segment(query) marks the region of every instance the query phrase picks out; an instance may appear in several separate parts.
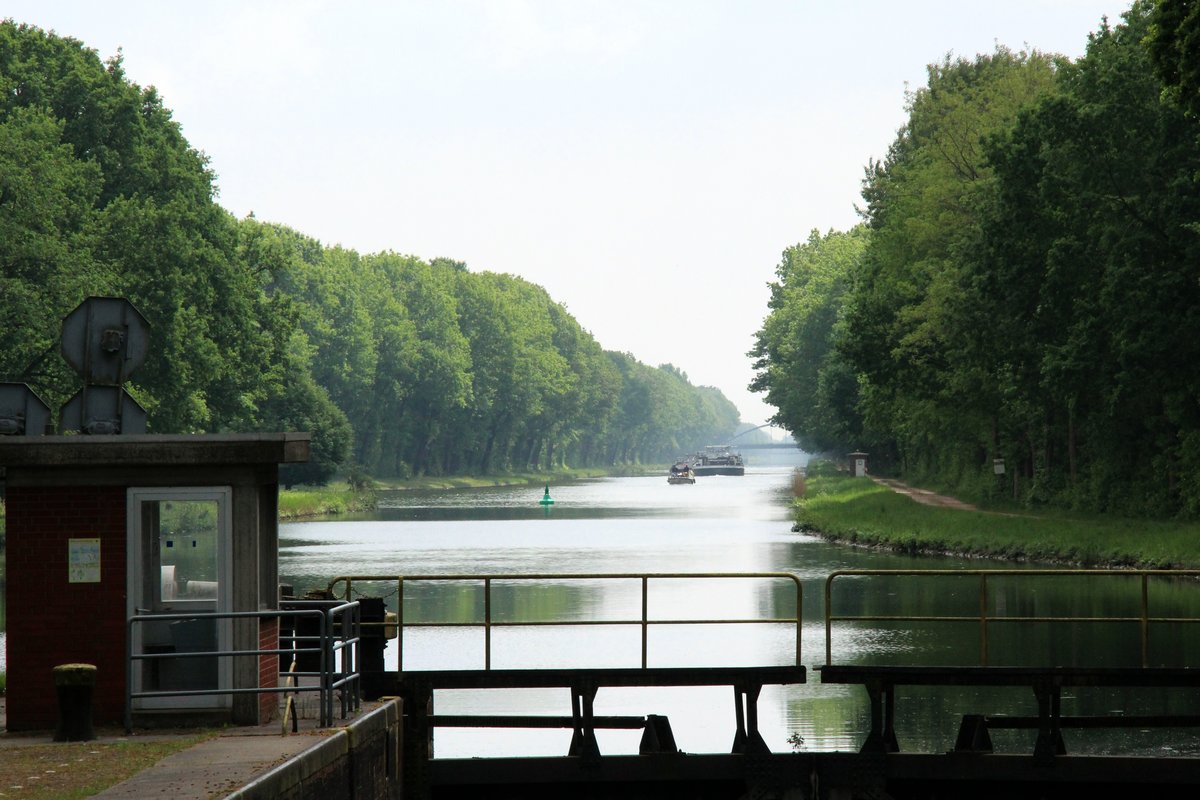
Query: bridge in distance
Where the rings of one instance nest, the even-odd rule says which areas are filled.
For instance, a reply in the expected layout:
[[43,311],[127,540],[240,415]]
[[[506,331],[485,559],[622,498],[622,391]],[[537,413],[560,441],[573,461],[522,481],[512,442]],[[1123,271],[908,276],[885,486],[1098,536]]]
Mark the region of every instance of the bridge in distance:
[[773,442],[771,443],[751,443],[736,445],[736,449],[742,450],[765,449],[779,449],[783,450],[800,449],[795,443],[779,443]]

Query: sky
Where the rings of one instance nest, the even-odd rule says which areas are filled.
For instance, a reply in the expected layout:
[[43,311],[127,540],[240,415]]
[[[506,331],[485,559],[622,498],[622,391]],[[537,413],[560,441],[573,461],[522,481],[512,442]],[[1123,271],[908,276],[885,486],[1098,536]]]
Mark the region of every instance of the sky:
[[4,0],[0,15],[77,39],[107,59],[121,51],[128,79],[157,89],[191,145],[206,154],[217,178],[218,202],[236,216],[281,223],[323,242],[367,253],[387,251],[464,261],[470,270],[511,273],[543,287],[609,350],[626,351],[647,364],[674,363],[696,384],[717,386],[752,424],[765,423],[774,410],[746,388],[754,375],[748,352],[767,312],[768,288],[785,249],[806,239],[811,231],[845,230],[857,224],[863,168],[884,156],[905,118],[905,93],[925,85],[927,65],[950,55],[971,58],[1001,45],[1079,57],[1105,15],[1115,24],[1131,3],[1106,0],[790,0],[255,0],[168,2],[161,0]]

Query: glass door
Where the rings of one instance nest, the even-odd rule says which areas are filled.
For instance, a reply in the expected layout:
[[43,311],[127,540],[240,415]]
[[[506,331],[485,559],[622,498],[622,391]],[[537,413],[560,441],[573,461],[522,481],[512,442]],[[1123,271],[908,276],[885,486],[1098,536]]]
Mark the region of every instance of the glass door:
[[[128,499],[129,541],[129,614],[197,614],[190,618],[139,623],[133,626],[134,654],[198,654],[230,649],[230,622],[206,616],[218,611],[229,611],[230,489],[226,487],[212,488],[129,489]],[[229,687],[228,660],[202,654],[135,661],[133,691],[190,691]],[[192,695],[188,696],[141,699],[134,707],[142,709],[177,708],[220,708],[229,706],[229,696]]]

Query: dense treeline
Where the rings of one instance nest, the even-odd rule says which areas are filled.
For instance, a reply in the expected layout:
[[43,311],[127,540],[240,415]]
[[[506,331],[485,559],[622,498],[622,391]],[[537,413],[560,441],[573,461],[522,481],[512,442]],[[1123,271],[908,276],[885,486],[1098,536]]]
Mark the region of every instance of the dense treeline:
[[[1120,24],[1103,23],[1078,61],[1004,49],[972,59],[947,59],[928,68],[928,85],[907,96],[909,117],[883,160],[867,166],[862,224],[850,232],[817,233],[783,254],[766,321],[757,336],[755,384],[779,410],[774,420],[794,431],[805,448],[830,451],[868,449],[877,468],[950,485],[978,496],[1003,495],[1088,509],[1144,514],[1200,514],[1200,127],[1198,98],[1200,3],[1172,1],[1134,3]],[[995,458],[1004,458],[1005,476],[992,472]]]
[[716,389],[694,386],[673,366],[648,367],[627,354],[604,351],[570,314],[538,287],[513,276],[476,272],[447,259],[424,260],[388,252],[367,255],[327,246],[286,227],[231,216],[215,202],[214,179],[204,156],[188,143],[153,88],[142,88],[125,79],[119,57],[105,62],[77,41],[8,21],[0,25],[0,327],[9,333],[0,355],[0,380],[29,382],[54,409],[78,388],[56,349],[61,319],[87,295],[127,296],[151,322],[152,353],[129,389],[148,410],[148,427],[157,432],[304,430],[313,432],[313,462],[291,474],[291,480],[320,481],[344,467],[385,477],[660,461],[732,434],[738,422],[736,408]]

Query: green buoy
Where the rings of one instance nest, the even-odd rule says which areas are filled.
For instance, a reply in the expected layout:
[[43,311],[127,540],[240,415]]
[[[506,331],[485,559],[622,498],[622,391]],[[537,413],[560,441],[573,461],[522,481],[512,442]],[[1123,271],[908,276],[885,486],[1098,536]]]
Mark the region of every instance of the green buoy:
[[554,504],[555,501],[550,497],[548,484],[546,484],[545,489],[544,496],[538,502],[540,505],[547,506]]

